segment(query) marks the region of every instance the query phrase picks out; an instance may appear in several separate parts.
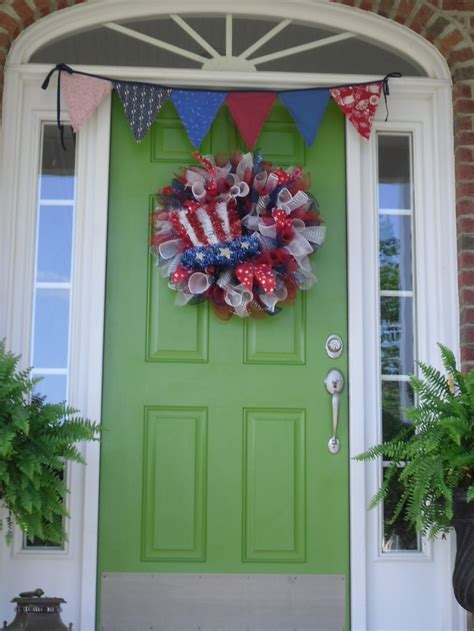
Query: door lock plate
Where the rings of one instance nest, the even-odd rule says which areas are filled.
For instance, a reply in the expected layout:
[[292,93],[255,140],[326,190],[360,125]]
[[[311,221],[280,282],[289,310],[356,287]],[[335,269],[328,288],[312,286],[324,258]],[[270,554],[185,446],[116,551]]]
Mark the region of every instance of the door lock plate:
[[333,359],[336,359],[340,357],[344,349],[344,345],[341,337],[335,334],[332,334],[327,338],[325,346],[326,352],[329,357]]

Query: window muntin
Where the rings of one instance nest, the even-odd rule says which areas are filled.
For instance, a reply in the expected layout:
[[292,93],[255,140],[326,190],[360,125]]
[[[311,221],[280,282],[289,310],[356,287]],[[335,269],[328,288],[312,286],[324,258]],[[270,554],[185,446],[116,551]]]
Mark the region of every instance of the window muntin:
[[[378,133],[377,138],[378,166],[379,281],[380,321],[381,416],[383,440],[389,440],[400,430],[407,421],[403,410],[413,405],[413,393],[409,383],[409,375],[415,373],[416,345],[416,320],[414,270],[414,209],[412,153],[412,136],[407,133],[394,134]],[[401,493],[396,475],[391,484],[391,490],[383,506],[382,553],[421,551],[421,539],[412,527],[407,524],[402,513],[393,524],[388,523]],[[390,462],[382,462],[382,471],[384,478]]]

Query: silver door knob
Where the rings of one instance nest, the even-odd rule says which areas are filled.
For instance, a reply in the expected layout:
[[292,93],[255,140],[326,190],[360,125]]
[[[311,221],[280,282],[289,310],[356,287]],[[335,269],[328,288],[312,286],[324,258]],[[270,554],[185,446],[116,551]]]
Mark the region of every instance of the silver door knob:
[[325,381],[326,389],[331,396],[332,394],[332,435],[328,443],[328,449],[333,454],[337,454],[340,449],[340,442],[337,437],[337,433],[339,421],[340,395],[344,388],[344,378],[341,372],[337,369],[333,369],[328,372]]

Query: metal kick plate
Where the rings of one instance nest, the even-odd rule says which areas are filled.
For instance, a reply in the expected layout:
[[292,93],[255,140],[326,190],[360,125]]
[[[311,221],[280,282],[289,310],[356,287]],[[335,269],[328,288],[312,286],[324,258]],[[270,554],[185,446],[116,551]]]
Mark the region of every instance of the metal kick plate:
[[345,578],[339,575],[248,575],[226,574],[186,574],[104,573],[102,577],[101,594],[101,631],[343,631],[345,618]]

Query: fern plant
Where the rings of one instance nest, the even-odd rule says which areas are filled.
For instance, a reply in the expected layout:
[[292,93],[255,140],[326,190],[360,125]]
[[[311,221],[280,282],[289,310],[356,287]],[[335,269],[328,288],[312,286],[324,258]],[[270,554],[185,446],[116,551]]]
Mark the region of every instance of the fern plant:
[[457,369],[454,354],[440,343],[442,362],[447,375],[424,363],[418,361],[421,377],[412,376],[410,380],[415,396],[416,405],[404,412],[410,422],[393,439],[370,448],[364,453],[357,456],[355,460],[366,461],[380,458],[391,462],[382,485],[369,504],[372,509],[387,498],[392,481],[397,477],[402,492],[389,523],[393,523],[402,514],[420,533],[431,538],[449,530],[453,516],[453,505],[455,493],[462,493],[468,502],[474,500],[474,370],[464,374]]
[[36,539],[60,545],[66,540],[64,521],[68,515],[65,501],[67,490],[64,478],[64,470],[67,460],[85,463],[76,444],[81,441],[98,440],[100,432],[100,425],[76,416],[77,411],[63,404],[46,403],[45,398],[33,392],[40,379],[31,378],[31,370],[17,371],[20,357],[6,351],[4,339],[0,344],[0,502],[8,511],[6,539],[10,543],[12,536],[12,524],[14,519],[31,542]]

